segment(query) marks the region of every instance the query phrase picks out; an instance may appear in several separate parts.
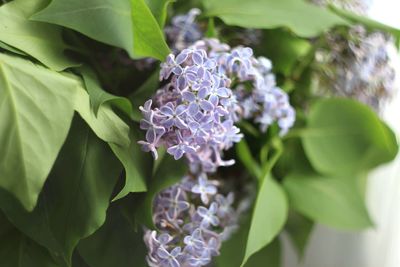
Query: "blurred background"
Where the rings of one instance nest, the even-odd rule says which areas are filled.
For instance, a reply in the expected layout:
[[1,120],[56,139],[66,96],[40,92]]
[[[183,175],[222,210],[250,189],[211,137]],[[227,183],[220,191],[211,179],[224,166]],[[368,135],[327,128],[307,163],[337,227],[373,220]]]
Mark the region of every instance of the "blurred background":
[[[308,246],[302,259],[298,259],[286,237],[283,236],[285,246],[284,261],[284,267],[400,267],[400,156],[395,160],[390,164],[375,170],[370,176],[367,195],[367,202],[370,212],[375,224],[375,228],[358,233],[342,232],[318,225],[314,229],[309,241]],[[372,18],[389,25],[400,28],[400,0],[371,0],[369,14]],[[384,119],[396,132],[398,138],[400,138],[400,94],[398,91],[393,101],[387,105],[382,114]],[[399,78],[400,74],[400,56],[393,50],[397,68],[397,88],[400,88]]]

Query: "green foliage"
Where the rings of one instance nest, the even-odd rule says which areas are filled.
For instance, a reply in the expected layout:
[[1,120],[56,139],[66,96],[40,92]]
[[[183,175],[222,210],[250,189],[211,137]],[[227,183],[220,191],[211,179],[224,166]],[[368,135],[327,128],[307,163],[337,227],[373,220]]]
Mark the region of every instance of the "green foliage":
[[79,240],[91,234],[103,224],[113,189],[122,167],[105,143],[98,139],[78,116],[74,121],[69,135],[63,147],[51,172],[45,187],[41,194],[37,205],[32,212],[28,212],[11,196],[6,192],[2,192],[0,200],[1,206],[6,215],[20,231],[48,249],[61,266],[69,266],[73,251]]
[[0,236],[2,241],[0,244],[0,266],[27,267],[59,267],[53,260],[45,249],[45,248],[35,243],[30,239],[17,230],[7,219],[4,214],[0,213]]
[[22,51],[38,60],[45,65],[55,70],[60,71],[69,67],[76,66],[76,63],[64,56],[63,52],[67,47],[63,42],[61,35],[61,28],[57,26],[39,22],[31,21],[29,18],[46,4],[46,0],[32,0],[28,1],[22,0],[15,0],[0,7],[0,41],[8,46]]
[[395,135],[378,117],[370,108],[354,100],[346,99],[327,99],[319,101],[312,106],[308,119],[308,126],[306,131],[302,134],[302,139],[305,151],[314,168],[322,173],[331,174],[353,174],[372,169],[380,164],[388,162],[394,159],[398,151],[398,147]]
[[169,51],[157,22],[146,5],[143,0],[90,0],[86,1],[76,0],[67,1],[59,0],[52,0],[49,6],[34,15],[32,19],[39,21],[51,23],[73,29],[101,42],[125,49],[132,57],[150,56],[158,59],[163,60]]
[[249,233],[247,238],[245,255],[243,260],[241,266],[245,266],[245,264],[253,254],[254,254],[270,243],[278,234],[284,225],[287,218],[288,206],[287,199],[285,193],[279,184],[273,179],[267,176],[261,182],[251,221]]
[[0,158],[0,186],[13,193],[27,209],[32,210],[35,205],[37,198],[64,141],[68,133],[74,112],[75,83],[65,76],[35,65],[22,59],[0,54],[0,107],[1,111],[0,128],[0,145],[2,152]]
[[279,27],[286,27],[290,29],[299,36],[306,37],[313,37],[320,34],[336,25],[349,25],[346,21],[339,16],[328,10],[319,8],[304,1],[300,0],[283,0],[279,1],[273,0],[247,0],[244,8],[242,0],[221,0],[217,1],[209,0],[203,0],[207,16],[215,16],[220,17],[226,24],[249,28],[266,29],[271,29]]
[[142,231],[134,231],[134,228],[123,214],[118,206],[111,206],[107,213],[107,219],[103,226],[99,229],[91,236],[81,241],[78,247],[79,254],[90,267],[108,267],[112,266],[125,267],[146,267],[145,259],[146,249],[142,241],[143,237]]
[[324,177],[316,175],[298,175],[294,174],[286,178],[284,184],[292,208],[315,221],[337,228],[344,229],[360,229],[373,226],[364,203],[362,194],[358,186],[356,177]]
[[109,104],[119,109],[124,112],[128,116],[132,116],[133,112],[132,105],[130,101],[126,98],[113,95],[102,89],[96,77],[96,75],[90,68],[84,67],[81,72],[87,90],[90,97],[90,102],[96,116],[97,116],[100,108],[103,104]]
[[291,74],[295,65],[297,61],[308,53],[312,47],[308,40],[303,39],[296,36],[292,33],[288,31],[281,29],[276,29],[274,30],[264,30],[263,35],[262,46],[256,50],[257,54],[261,54],[266,57],[270,59],[273,63],[274,72],[278,72],[283,74],[287,76]]

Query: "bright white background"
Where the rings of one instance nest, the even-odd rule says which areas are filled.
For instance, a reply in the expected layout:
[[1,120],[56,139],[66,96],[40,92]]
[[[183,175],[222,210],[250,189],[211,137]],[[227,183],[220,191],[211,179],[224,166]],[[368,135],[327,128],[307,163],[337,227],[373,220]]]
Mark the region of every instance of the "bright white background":
[[[348,233],[337,231],[318,225],[312,233],[304,259],[299,264],[286,238],[283,238],[285,242],[284,265],[286,267],[400,267],[400,155],[395,161],[374,171],[370,176],[367,203],[376,227],[360,233]],[[370,12],[370,17],[400,29],[400,0],[374,0]],[[395,130],[400,141],[400,86],[398,86],[398,94],[384,112],[383,117],[388,124]],[[399,66],[400,56],[395,54]],[[400,77],[400,66],[397,73]]]

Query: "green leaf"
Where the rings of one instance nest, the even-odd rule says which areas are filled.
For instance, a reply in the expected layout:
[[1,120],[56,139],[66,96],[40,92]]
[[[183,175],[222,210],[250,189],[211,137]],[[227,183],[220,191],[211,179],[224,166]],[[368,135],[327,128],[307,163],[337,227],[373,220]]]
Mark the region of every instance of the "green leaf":
[[78,248],[79,253],[84,260],[91,266],[96,267],[108,267],[112,266],[125,267],[146,267],[145,259],[147,251],[143,241],[143,235],[142,231],[135,232],[132,226],[120,211],[118,207],[114,206],[109,209],[107,213],[107,218],[105,224],[98,230],[94,234],[83,240],[79,243]]
[[174,0],[145,0],[146,3],[149,7],[152,13],[156,19],[162,30],[164,26],[167,18],[168,5],[176,1]]
[[290,211],[287,223],[285,228],[300,258],[303,256],[304,252],[312,230],[314,223],[309,219],[293,211]]
[[0,237],[2,241],[0,245],[0,266],[25,267],[58,267],[45,248],[37,244],[17,230],[6,218],[3,213],[0,212]]
[[88,68],[84,67],[81,70],[82,76],[87,90],[90,97],[90,102],[96,116],[97,116],[100,106],[107,103],[119,109],[124,112],[128,116],[132,116],[133,111],[131,102],[126,98],[113,95],[102,89],[98,81],[95,73]]
[[130,0],[132,7],[132,17],[133,29],[134,49],[135,55],[140,56],[151,56],[162,61],[164,61],[167,56],[170,52],[169,48],[165,42],[163,33],[158,25],[156,20],[149,9],[144,0]]
[[169,52],[169,51],[157,22],[146,5],[142,0],[87,0],[83,1],[79,0],[52,0],[52,2],[43,10],[34,15],[32,19],[39,21],[57,24],[77,31],[101,42],[125,49],[131,57],[150,56],[163,60]]
[[29,20],[30,16],[42,8],[46,3],[46,1],[38,0],[15,0],[0,7],[0,41],[7,45],[22,51],[32,56],[45,65],[55,70],[60,71],[72,66],[76,66],[76,63],[66,57],[63,53],[67,47],[62,40],[61,32],[61,28],[56,26],[45,23],[37,22]]
[[185,174],[187,170],[187,166],[182,160],[178,161],[174,160],[174,158],[169,155],[165,155],[164,157],[160,158],[161,162],[159,163],[157,168],[149,183],[149,187],[147,192],[136,215],[139,222],[143,224],[152,229],[155,229],[152,219],[153,201],[156,195],[161,191],[171,186],[180,181]]
[[[27,56],[27,54],[22,51],[17,49],[2,42],[0,42],[0,48],[7,51],[23,56]],[[0,52],[2,52],[1,49]]]
[[364,203],[362,195],[354,179],[349,179],[349,177],[325,177],[314,175],[304,175],[294,174],[285,178],[284,185],[288,195],[291,207],[302,214],[320,223],[341,229],[361,229],[372,226],[372,223]]
[[395,158],[398,151],[398,145],[394,134],[378,117],[370,108],[354,100],[346,99],[325,99],[317,102],[311,109],[308,118],[308,127],[302,136],[302,140],[305,151],[314,168],[322,173],[331,174],[349,174],[371,169],[379,165],[390,161]]
[[52,71],[23,59],[6,55],[0,53],[0,100],[1,119],[0,126],[0,146],[4,148],[0,158],[0,187],[7,189],[15,195],[28,210],[32,210],[36,203],[37,198],[61,147],[64,142],[68,132],[75,108],[99,137],[106,141],[123,146],[129,146],[129,127],[114,112],[108,105],[101,105],[97,117],[91,109],[89,97],[81,82],[76,76],[64,74]]
[[76,92],[75,105],[75,109],[86,122],[92,129],[98,137],[107,142],[116,144],[124,147],[128,147],[130,143],[129,134],[129,127],[112,109],[108,104],[101,105],[98,111],[97,116],[92,109],[90,103],[90,99],[88,93],[80,86]]
[[129,193],[134,192],[145,192],[147,189],[146,183],[147,177],[151,177],[152,173],[152,163],[153,161],[150,153],[146,153],[142,151],[139,144],[136,142],[144,138],[139,129],[138,125],[132,125],[130,134],[131,142],[129,147],[122,147],[114,144],[110,144],[113,151],[122,163],[124,165],[126,174],[125,179],[125,184],[123,188],[113,200],[114,201],[120,199],[124,197]]
[[273,179],[267,176],[261,183],[254,209],[246,245],[246,251],[241,266],[245,266],[245,264],[250,258],[254,254],[266,246],[276,237],[283,227],[287,218],[288,208],[287,199],[285,193],[279,184]]
[[0,205],[6,215],[20,231],[51,251],[54,258],[63,266],[70,266],[72,253],[79,240],[88,236],[94,232],[104,223],[107,209],[113,189],[119,176],[122,167],[106,144],[96,137],[79,117],[76,117],[66,142],[62,149],[52,170],[49,178],[41,194],[36,208],[30,213],[25,211],[21,205],[5,192],[0,192]]
[[299,36],[306,37],[314,37],[337,25],[347,25],[348,23],[343,19],[329,10],[320,8],[301,0],[249,0],[245,2],[245,9],[241,0],[221,0],[217,1],[211,0],[203,0],[206,10],[206,16],[216,16],[220,18],[227,24],[249,28],[266,29],[271,29],[281,27],[288,27]]
[[7,189],[14,194],[28,210],[32,210],[47,176],[68,133],[74,112],[74,97],[76,84],[65,76],[40,67],[22,59],[0,54],[0,112],[0,146],[2,150],[0,157],[0,187]]

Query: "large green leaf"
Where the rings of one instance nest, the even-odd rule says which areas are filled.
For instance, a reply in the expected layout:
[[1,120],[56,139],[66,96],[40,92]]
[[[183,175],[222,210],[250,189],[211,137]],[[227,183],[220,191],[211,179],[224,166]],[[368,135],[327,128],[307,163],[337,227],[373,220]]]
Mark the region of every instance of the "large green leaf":
[[113,206],[108,210],[106,221],[103,226],[92,235],[80,242],[78,246],[79,253],[86,263],[92,267],[108,267],[112,266],[125,267],[146,267],[145,259],[147,251],[144,245],[142,231],[134,231],[133,227],[120,211],[118,206]]
[[52,0],[52,2],[43,10],[34,15],[32,19],[39,21],[52,23],[73,29],[101,42],[125,49],[129,53],[131,57],[148,56],[163,60],[169,51],[160,28],[151,12],[143,0],[71,0],[67,1],[61,0]]
[[0,41],[12,47],[22,51],[30,55],[52,69],[59,71],[67,68],[76,65],[73,61],[65,57],[63,53],[66,48],[61,36],[61,28],[57,26],[29,20],[30,16],[42,8],[43,8],[47,1],[39,0],[15,0],[0,7]]
[[304,37],[313,37],[318,35],[336,25],[348,25],[347,21],[343,19],[339,16],[328,10],[317,7],[302,0],[249,0],[245,2],[245,8],[241,0],[203,0],[206,10],[206,15],[220,17],[226,24],[249,28],[268,29],[280,27],[288,27],[298,35]]
[[372,226],[371,220],[369,216],[363,200],[362,194],[356,183],[355,179],[348,179],[348,177],[323,177],[314,175],[301,175],[293,174],[285,179],[284,186],[288,195],[291,207],[308,217],[316,221],[326,225],[342,229],[360,229]]
[[87,237],[94,232],[104,223],[107,209],[113,189],[119,176],[122,167],[107,145],[96,137],[79,117],[76,117],[65,144],[62,149],[52,170],[49,178],[41,194],[36,208],[30,213],[25,211],[22,206],[6,192],[1,192],[0,205],[6,215],[18,229],[40,244],[49,249],[56,260],[64,266],[69,266],[73,250],[80,239]]
[[7,189],[15,195],[28,210],[32,210],[46,178],[68,133],[74,111],[76,109],[99,137],[106,141],[123,146],[129,146],[129,128],[114,112],[107,104],[101,106],[96,117],[90,106],[89,96],[78,78],[72,75],[67,75],[52,71],[23,59],[9,56],[0,53],[0,146],[4,150],[0,157],[0,187]]
[[378,117],[370,108],[354,100],[346,99],[325,99],[317,102],[311,109],[308,118],[308,127],[302,136],[302,139],[305,151],[313,166],[317,170],[322,173],[333,174],[341,173],[346,174],[372,169],[380,164],[391,161],[396,155],[398,151],[398,145],[394,134]]
[[74,111],[75,82],[64,76],[34,65],[28,61],[0,54],[0,146],[2,150],[0,157],[0,186],[14,193],[26,208],[30,210],[34,208],[39,193],[48,174],[67,135]]
[[136,142],[144,138],[142,134],[138,131],[138,125],[133,125],[130,134],[131,142],[129,147],[122,147],[118,145],[114,144],[110,144],[111,147],[116,156],[117,156],[124,166],[125,170],[125,184],[123,188],[114,199],[115,201],[124,197],[129,193],[134,192],[143,192],[147,190],[146,181],[148,177],[151,177],[152,173],[152,165],[153,161],[150,153],[146,153],[141,150],[140,145]]
[[269,177],[265,177],[261,183],[257,198],[253,212],[250,228],[246,244],[246,249],[244,258],[241,265],[244,266],[251,256],[269,244],[278,234],[284,225],[287,217],[288,207],[287,199],[285,193],[279,184],[273,179]]
[[0,212],[0,236],[1,240],[0,247],[0,266],[9,267],[58,267],[50,255],[45,248],[37,244],[17,230],[6,218],[3,213]]

